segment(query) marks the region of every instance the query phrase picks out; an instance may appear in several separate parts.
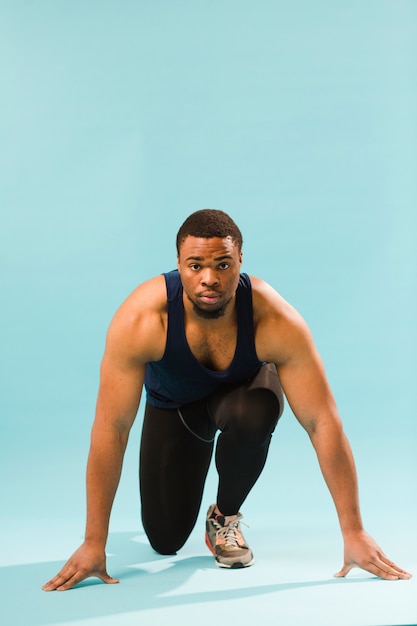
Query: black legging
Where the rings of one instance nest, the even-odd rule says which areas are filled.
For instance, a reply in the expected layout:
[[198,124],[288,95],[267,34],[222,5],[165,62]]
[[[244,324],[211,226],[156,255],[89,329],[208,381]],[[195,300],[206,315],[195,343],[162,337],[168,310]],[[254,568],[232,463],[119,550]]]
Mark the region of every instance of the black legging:
[[282,405],[274,392],[264,388],[248,389],[248,383],[240,386],[224,387],[210,398],[182,407],[180,413],[176,410],[159,409],[146,404],[140,452],[140,482],[143,526],[153,548],[161,554],[173,554],[182,547],[193,529],[199,512],[205,482],[213,450],[215,433],[218,428],[221,432],[217,440],[215,460],[219,478],[217,504],[223,515],[234,515],[239,509],[262,471],[266,460],[271,437],[282,410]]

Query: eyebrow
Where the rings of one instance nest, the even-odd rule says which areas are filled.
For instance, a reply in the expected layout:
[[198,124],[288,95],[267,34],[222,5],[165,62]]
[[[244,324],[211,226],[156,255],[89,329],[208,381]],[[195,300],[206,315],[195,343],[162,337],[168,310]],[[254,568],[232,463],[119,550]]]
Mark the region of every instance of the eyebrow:
[[[203,261],[204,259],[204,257],[198,256],[190,256],[186,258],[185,261],[195,260],[196,261]],[[225,259],[230,259],[234,258],[230,255],[225,255],[218,257],[214,258],[214,261],[221,261]]]

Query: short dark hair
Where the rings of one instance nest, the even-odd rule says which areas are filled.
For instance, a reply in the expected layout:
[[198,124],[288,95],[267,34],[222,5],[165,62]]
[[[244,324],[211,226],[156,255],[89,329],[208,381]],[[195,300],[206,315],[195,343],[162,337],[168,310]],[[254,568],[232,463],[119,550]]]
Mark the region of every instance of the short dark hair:
[[179,254],[180,247],[183,241],[189,236],[204,238],[211,238],[216,237],[223,238],[230,237],[237,246],[240,253],[243,242],[241,231],[229,215],[222,211],[213,209],[202,209],[191,214],[185,221],[180,228],[177,234],[176,241],[177,253]]

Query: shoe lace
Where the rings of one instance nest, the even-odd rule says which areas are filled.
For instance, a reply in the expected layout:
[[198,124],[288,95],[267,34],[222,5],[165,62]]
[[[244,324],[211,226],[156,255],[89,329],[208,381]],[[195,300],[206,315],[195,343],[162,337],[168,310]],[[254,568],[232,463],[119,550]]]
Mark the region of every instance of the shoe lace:
[[241,518],[237,517],[236,519],[223,526],[215,519],[212,520],[216,528],[216,536],[224,540],[226,545],[234,547],[239,547],[240,523],[247,527],[249,527],[245,522],[241,522]]

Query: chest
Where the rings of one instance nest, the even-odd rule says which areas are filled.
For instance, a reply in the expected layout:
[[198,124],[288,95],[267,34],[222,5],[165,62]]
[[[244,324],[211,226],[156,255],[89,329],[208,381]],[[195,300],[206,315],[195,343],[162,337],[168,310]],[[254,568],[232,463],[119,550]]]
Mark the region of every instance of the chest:
[[186,325],[185,331],[187,342],[191,351],[194,356],[201,364],[210,369],[216,371],[225,371],[231,364],[235,354],[237,342],[237,324],[234,324],[220,331],[205,331],[194,325]]

